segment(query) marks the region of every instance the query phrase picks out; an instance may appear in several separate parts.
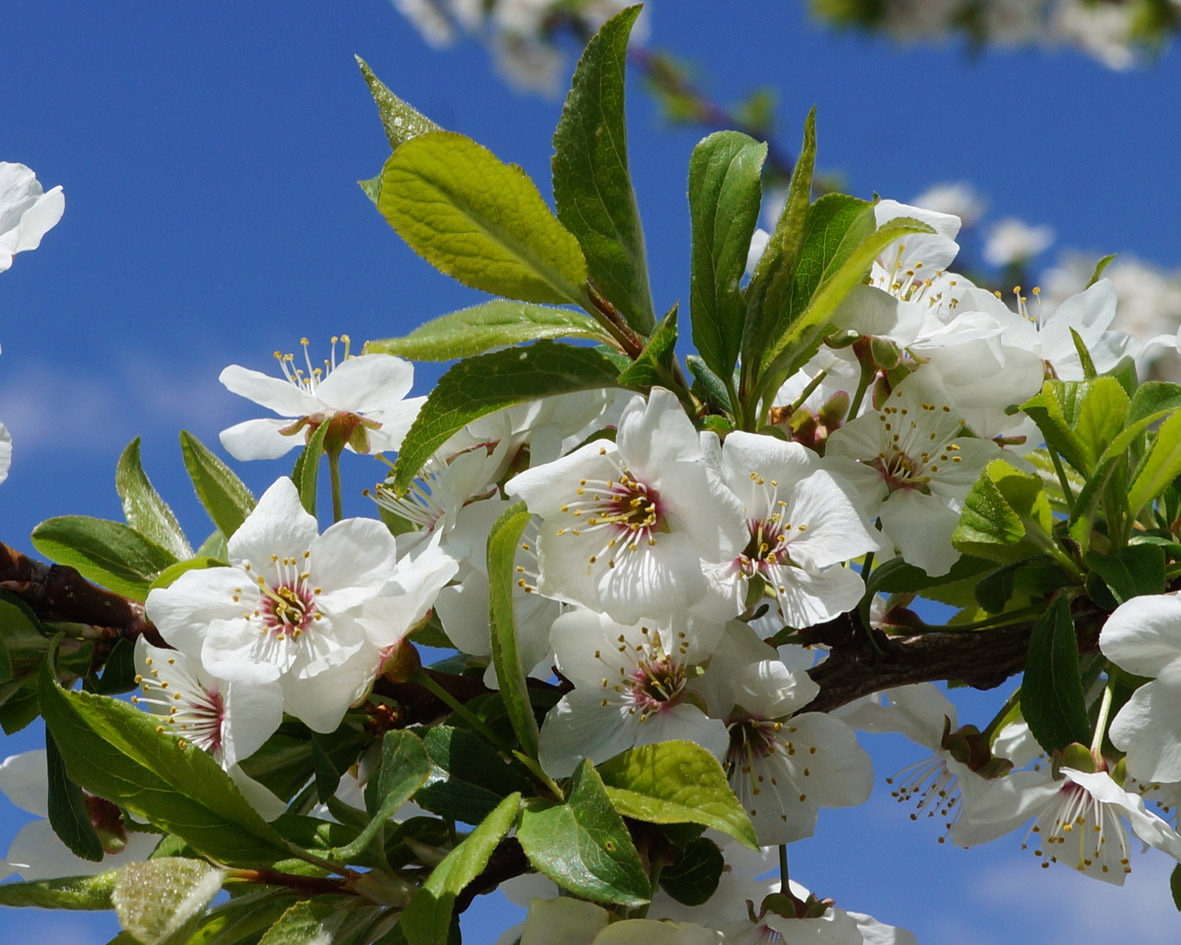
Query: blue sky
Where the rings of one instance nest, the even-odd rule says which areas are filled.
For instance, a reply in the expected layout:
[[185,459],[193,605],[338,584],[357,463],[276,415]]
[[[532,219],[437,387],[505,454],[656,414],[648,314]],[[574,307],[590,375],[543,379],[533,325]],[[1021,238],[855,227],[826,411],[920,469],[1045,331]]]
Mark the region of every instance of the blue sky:
[[[303,334],[324,351],[329,335],[346,332],[358,340],[406,333],[420,321],[482,298],[440,276],[402,244],[354,184],[378,172],[387,144],[352,57],[360,53],[395,91],[447,128],[463,132],[525,168],[547,193],[550,140],[561,102],[516,94],[499,80],[481,49],[468,43],[443,52],[430,50],[385,0],[269,4],[44,0],[6,0],[0,13],[6,39],[6,92],[0,131],[0,160],[22,161],[66,192],[66,215],[37,252],[24,254],[0,280],[0,416],[14,436],[14,468],[0,490],[0,539],[28,552],[28,531],[46,516],[74,513],[120,518],[112,471],[122,447],[142,434],[145,467],[196,538],[208,529],[184,476],[176,437],[182,426],[213,445],[221,428],[258,414],[217,384],[219,370],[231,362],[271,371],[274,349],[295,350]],[[818,104],[819,165],[844,172],[851,193],[908,199],[936,181],[969,180],[990,197],[993,218],[1012,215],[1056,227],[1060,244],[1103,253],[1123,250],[1166,265],[1181,264],[1181,236],[1176,225],[1181,156],[1175,128],[1181,57],[1168,55],[1155,69],[1119,75],[1071,52],[990,54],[972,60],[956,47],[900,50],[857,36],[834,36],[809,25],[799,3],[653,0],[650,42],[701,62],[704,82],[725,102],[762,83],[778,89],[782,144],[794,150],[807,107]],[[1179,923],[1167,899],[1167,862],[1145,856],[1122,894],[1061,869],[1042,871],[1013,836],[970,854],[940,846],[928,824],[913,825],[883,792],[862,809],[825,814],[816,837],[793,847],[793,876],[845,906],[913,929],[925,945],[1036,940],[1049,944],[1108,940],[1116,932],[1142,943],[1174,941]],[[699,131],[665,128],[638,87],[629,102],[633,175],[647,234],[657,306],[688,297],[686,166]],[[102,945],[115,931],[113,920],[10,910],[5,927],[57,945]],[[890,738],[872,744],[880,779],[918,757],[917,750]],[[358,491],[381,476],[377,465],[357,457],[346,471],[355,514],[368,511]],[[238,468],[258,492],[290,465],[278,460]],[[0,807],[0,851],[22,818]],[[4,741],[5,754],[38,746],[33,730]],[[1004,694],[972,697],[984,722]],[[489,924],[474,924],[468,941],[490,944]],[[423,392],[438,373],[428,366],[418,372]]]

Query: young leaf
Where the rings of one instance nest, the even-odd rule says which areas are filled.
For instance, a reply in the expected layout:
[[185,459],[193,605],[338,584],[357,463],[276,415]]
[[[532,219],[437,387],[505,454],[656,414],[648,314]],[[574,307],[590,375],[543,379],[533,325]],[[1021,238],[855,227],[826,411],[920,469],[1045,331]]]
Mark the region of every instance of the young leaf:
[[746,313],[743,326],[741,349],[744,368],[749,371],[758,365],[771,339],[796,271],[809,213],[816,149],[815,124],[815,106],[806,120],[803,144],[793,172],[784,206],[763,254],[753,273],[746,295]]
[[374,815],[352,843],[336,852],[336,857],[345,863],[360,854],[384,825],[414,794],[426,779],[430,771],[430,762],[421,740],[408,731],[393,730],[385,733],[382,742],[380,766],[367,784],[365,792],[366,806]]
[[428,811],[466,823],[478,823],[510,793],[530,791],[530,781],[509,765],[482,738],[464,730],[442,725],[415,730],[422,740],[430,759],[431,769],[426,780],[415,796],[415,802]]
[[791,372],[810,354],[825,333],[830,315],[853,286],[861,282],[874,259],[894,241],[911,234],[934,232],[927,224],[905,217],[894,218],[874,231],[873,207],[849,196],[830,194],[817,200],[809,209],[805,233],[785,314],[778,322],[762,361],[771,379]]
[[708,367],[721,378],[728,378],[734,372],[742,342],[746,303],[740,287],[760,209],[762,168],[768,145],[735,131],[722,131],[706,137],[695,148],[689,165],[689,197],[692,237],[690,308],[694,344]]
[[514,731],[524,753],[533,758],[537,757],[539,733],[526,685],[526,669],[523,665],[517,644],[513,606],[513,588],[516,580],[515,557],[522,533],[531,517],[523,502],[518,502],[506,510],[494,524],[487,541],[487,568],[489,588],[492,655],[502,698]]
[[586,294],[587,264],[577,240],[551,213],[534,184],[520,168],[502,163],[488,150],[462,135],[449,132],[429,132],[402,144],[386,162],[378,209],[409,246],[439,269],[469,287],[529,302],[581,302]]
[[675,304],[662,320],[633,363],[620,373],[617,381],[618,385],[638,388],[648,388],[661,384],[671,386],[677,336],[677,322],[678,306]]
[[392,93],[377,77],[367,63],[359,56],[354,56],[357,62],[378,108],[391,149],[395,150],[412,138],[424,133],[441,130],[439,126]]
[[111,910],[111,893],[118,878],[119,870],[112,870],[92,876],[77,876],[35,881],[0,884],[0,906],[89,911]]
[[143,470],[140,455],[140,438],[136,437],[123,451],[117,465],[115,482],[117,491],[122,501],[124,515],[129,526],[180,560],[192,557],[193,552],[171,508],[161,499]]
[[601,341],[608,340],[601,328],[588,316],[570,310],[503,300],[497,300],[447,314],[419,326],[406,336],[367,342],[365,352],[382,352],[420,361],[441,361],[458,359],[480,354],[492,348],[518,344],[543,338],[577,337]]
[[616,810],[625,817],[657,824],[694,823],[721,830],[753,849],[758,847],[754,831],[749,819],[729,785],[722,767],[712,755],[701,747],[686,741],[668,741],[629,750],[600,765],[598,771]]
[[591,761],[586,758],[574,773],[566,803],[522,810],[517,837],[530,863],[562,888],[583,898],[626,906],[639,906],[651,900],[651,888],[643,864],[620,815],[616,812]]
[[102,844],[90,819],[81,789],[67,776],[65,766],[51,732],[47,729],[45,733],[46,756],[48,781],[48,820],[54,832],[70,851],[83,860],[100,863],[104,855]]
[[329,423],[320,423],[311,434],[295,465],[292,475],[292,479],[299,493],[302,506],[310,515],[315,516],[316,512],[318,473],[325,440],[330,427]]
[[355,904],[356,898],[342,896],[300,901],[289,907],[258,941],[256,945],[325,945],[358,941],[355,937],[377,914],[374,908],[344,908]]
[[454,901],[460,892],[483,871],[496,847],[516,821],[521,795],[514,793],[503,800],[460,845],[453,849],[433,871],[403,914],[401,924],[409,945],[447,945]]
[[624,97],[628,37],[641,8],[636,4],[608,19],[588,44],[578,64],[553,141],[555,152],[552,162],[553,188],[558,219],[578,239],[586,258],[590,279],[636,331],[647,335],[655,323],[645,256],[644,239],[628,168]]
[[56,562],[74,567],[86,578],[120,594],[141,601],[145,600],[150,584],[163,570],[177,562],[173,555],[122,523],[82,516],[63,516],[45,520],[32,531],[31,540],[36,549]]
[[693,378],[693,382],[691,387],[692,393],[706,404],[716,406],[728,411],[733,410],[730,395],[721,379],[716,376],[698,355],[690,354],[686,356],[686,364]]
[[467,359],[455,365],[440,379],[405,437],[395,469],[393,488],[399,494],[407,488],[428,458],[453,434],[479,417],[522,401],[561,393],[617,386],[617,373],[610,361],[591,350],[543,340],[524,348],[503,350]]
[[1091,276],[1085,288],[1089,288],[1095,284],[1101,278],[1104,271],[1109,264],[1116,258],[1116,254],[1108,254],[1098,260]]
[[1181,411],[1177,411],[1167,418],[1158,430],[1150,450],[1142,462],[1128,491],[1128,509],[1133,515],[1159,495],[1181,472]]
[[245,485],[224,463],[193,435],[182,430],[180,437],[184,462],[199,499],[215,525],[227,538],[232,535],[255,506],[255,499]]
[[665,866],[660,873],[660,886],[675,900],[685,905],[694,906],[702,905],[710,899],[716,891],[722,874],[726,866],[724,857],[716,843],[706,837],[698,837],[678,852],[675,862]]
[[957,550],[1003,563],[1016,562],[1042,553],[1053,524],[1053,517],[1043,483],[1038,475],[1020,471],[999,458],[987,466],[965,499],[959,523],[951,540]]
[[1160,545],[1144,543],[1125,546],[1112,554],[1102,554],[1089,550],[1085,556],[1086,564],[1105,581],[1119,604],[1137,596],[1163,594],[1166,588],[1165,551]]
[[1086,704],[1079,674],[1078,650],[1068,600],[1060,596],[1033,625],[1028,650],[1020,699],[1022,714],[1036,740],[1048,753],[1074,742],[1088,743],[1090,739],[1090,724],[1087,717]]
[[144,945],[178,945],[187,941],[202,917],[206,908],[221,889],[224,876],[223,871],[202,860],[177,857],[164,857],[130,864],[120,869],[110,900],[122,926]]
[[290,856],[281,836],[252,809],[226,774],[208,753],[175,737],[158,733],[155,718],[113,698],[60,689],[45,662],[38,689],[41,711],[64,760],[70,778],[84,790],[120,805],[137,817],[178,836],[203,853],[221,862],[249,865]]

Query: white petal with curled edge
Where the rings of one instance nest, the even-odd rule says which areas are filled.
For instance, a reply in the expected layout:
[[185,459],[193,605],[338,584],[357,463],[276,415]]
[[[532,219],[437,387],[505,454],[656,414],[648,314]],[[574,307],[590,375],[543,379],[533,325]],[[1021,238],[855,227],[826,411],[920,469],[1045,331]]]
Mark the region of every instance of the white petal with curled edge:
[[413,385],[413,367],[411,363],[395,356],[384,354],[369,354],[346,359],[330,372],[316,388],[316,396],[320,403],[336,411],[366,415],[373,410],[391,408],[403,399]]
[[1168,665],[1156,679],[1141,686],[1120,710],[1110,726],[1110,736],[1114,745],[1127,752],[1127,767],[1130,774],[1143,782],[1181,782],[1181,658]]
[[264,566],[268,566],[274,556],[301,558],[319,534],[317,522],[302,506],[298,491],[290,478],[282,477],[274,482],[261,497],[254,509],[229,539],[227,549],[230,560],[235,564],[249,562],[260,574]]
[[291,382],[234,364],[227,367],[220,373],[219,380],[229,391],[270,409],[282,417],[295,418],[319,413],[323,409],[319,399]]
[[236,620],[258,606],[258,588],[248,573],[237,567],[219,567],[186,571],[167,587],[151,589],[145,604],[145,613],[171,646],[191,656],[199,656],[203,642],[211,626],[218,621]]
[[1120,605],[1111,615],[1100,632],[1099,645],[1104,655],[1124,670],[1137,675],[1155,677],[1171,662],[1181,656],[1181,598],[1176,593],[1135,597]]
[[279,458],[294,448],[304,444],[303,436],[285,434],[281,431],[291,426],[288,419],[262,418],[240,422],[220,432],[219,438],[222,445],[236,460],[243,461]]
[[937,497],[908,490],[898,490],[881,506],[880,517],[885,534],[899,548],[902,558],[908,563],[921,568],[932,577],[946,574],[961,555],[952,545],[952,536],[958,526],[959,513]]
[[535,899],[529,907],[529,911],[520,940],[520,945],[589,945],[597,934],[608,925],[609,915],[604,909],[594,904],[569,898],[558,898],[549,900]]
[[312,542],[308,568],[311,583],[323,589],[316,605],[336,614],[362,604],[380,591],[394,574],[396,551],[394,538],[384,524],[373,519],[351,518],[334,524]]
[[43,748],[9,756],[0,765],[0,790],[13,804],[29,813],[42,817],[48,816],[47,799],[47,754]]

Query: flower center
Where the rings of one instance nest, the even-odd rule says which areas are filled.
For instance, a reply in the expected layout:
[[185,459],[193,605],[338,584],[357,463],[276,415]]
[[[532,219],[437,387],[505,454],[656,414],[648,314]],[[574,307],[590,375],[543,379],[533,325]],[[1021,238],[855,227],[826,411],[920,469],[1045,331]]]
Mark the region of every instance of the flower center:
[[[1098,871],[1105,874],[1114,871],[1131,872],[1127,835],[1118,814],[1112,805],[1102,803],[1081,785],[1067,779],[1052,803],[1042,812],[1026,835],[1026,841],[1031,833],[1036,836],[1034,855],[1040,857],[1044,869],[1061,858],[1083,872]],[[1109,849],[1105,847],[1108,832],[1118,838],[1118,849]],[[1026,849],[1028,844],[1024,841],[1021,848]]]
[[330,358],[325,359],[323,367],[313,367],[309,351],[309,341],[305,336],[300,342],[303,352],[306,371],[294,365],[295,355],[291,353],[274,352],[274,356],[279,363],[284,377],[291,384],[301,390],[314,395],[318,384],[337,367],[338,363],[336,346],[338,342],[343,342],[343,355],[340,359],[340,363],[350,358],[351,338],[347,335],[332,336]]
[[146,657],[147,675],[137,674],[135,681],[140,688],[140,693],[131,697],[131,702],[136,705],[146,704],[164,715],[163,723],[157,729],[158,734],[168,730],[181,734],[193,744],[217,757],[222,747],[225,714],[224,697],[215,684],[208,685],[188,668],[188,661],[182,657],[170,656],[161,662],[154,657]]
[[260,608],[252,616],[261,620],[263,632],[273,634],[277,640],[298,640],[311,625],[323,617],[314,600],[322,591],[310,583],[310,574],[306,569],[311,552],[304,551],[302,558],[270,556],[277,573],[273,580],[257,574],[256,581],[262,597]]
[[930,476],[921,475],[919,463],[906,453],[899,450],[894,450],[887,452],[880,452],[872,463],[886,483],[891,492],[902,489],[918,489],[924,492],[929,492]]
[[628,702],[646,716],[666,709],[679,703],[686,684],[686,675],[683,668],[667,657],[640,661],[627,682],[628,692]]

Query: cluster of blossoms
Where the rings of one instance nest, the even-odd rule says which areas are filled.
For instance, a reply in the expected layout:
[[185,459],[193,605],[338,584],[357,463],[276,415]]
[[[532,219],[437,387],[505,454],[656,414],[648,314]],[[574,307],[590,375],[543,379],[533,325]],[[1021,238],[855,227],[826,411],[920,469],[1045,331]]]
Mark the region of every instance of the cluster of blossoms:
[[964,35],[971,43],[1000,47],[1076,48],[1113,70],[1127,70],[1143,62],[1146,53],[1166,41],[1181,8],[1174,0],[1133,0],[1129,2],[1092,2],[1088,0],[884,0],[812,0],[811,7],[815,15],[838,25],[878,30],[901,42],[925,42],[943,40],[953,35]]
[[557,94],[564,80],[565,57],[556,41],[564,29],[580,37],[592,33],[606,20],[630,4],[624,0],[449,0],[390,0],[393,4],[415,27],[432,46],[449,46],[462,34],[480,38],[489,47],[498,70],[518,88],[550,95]]

